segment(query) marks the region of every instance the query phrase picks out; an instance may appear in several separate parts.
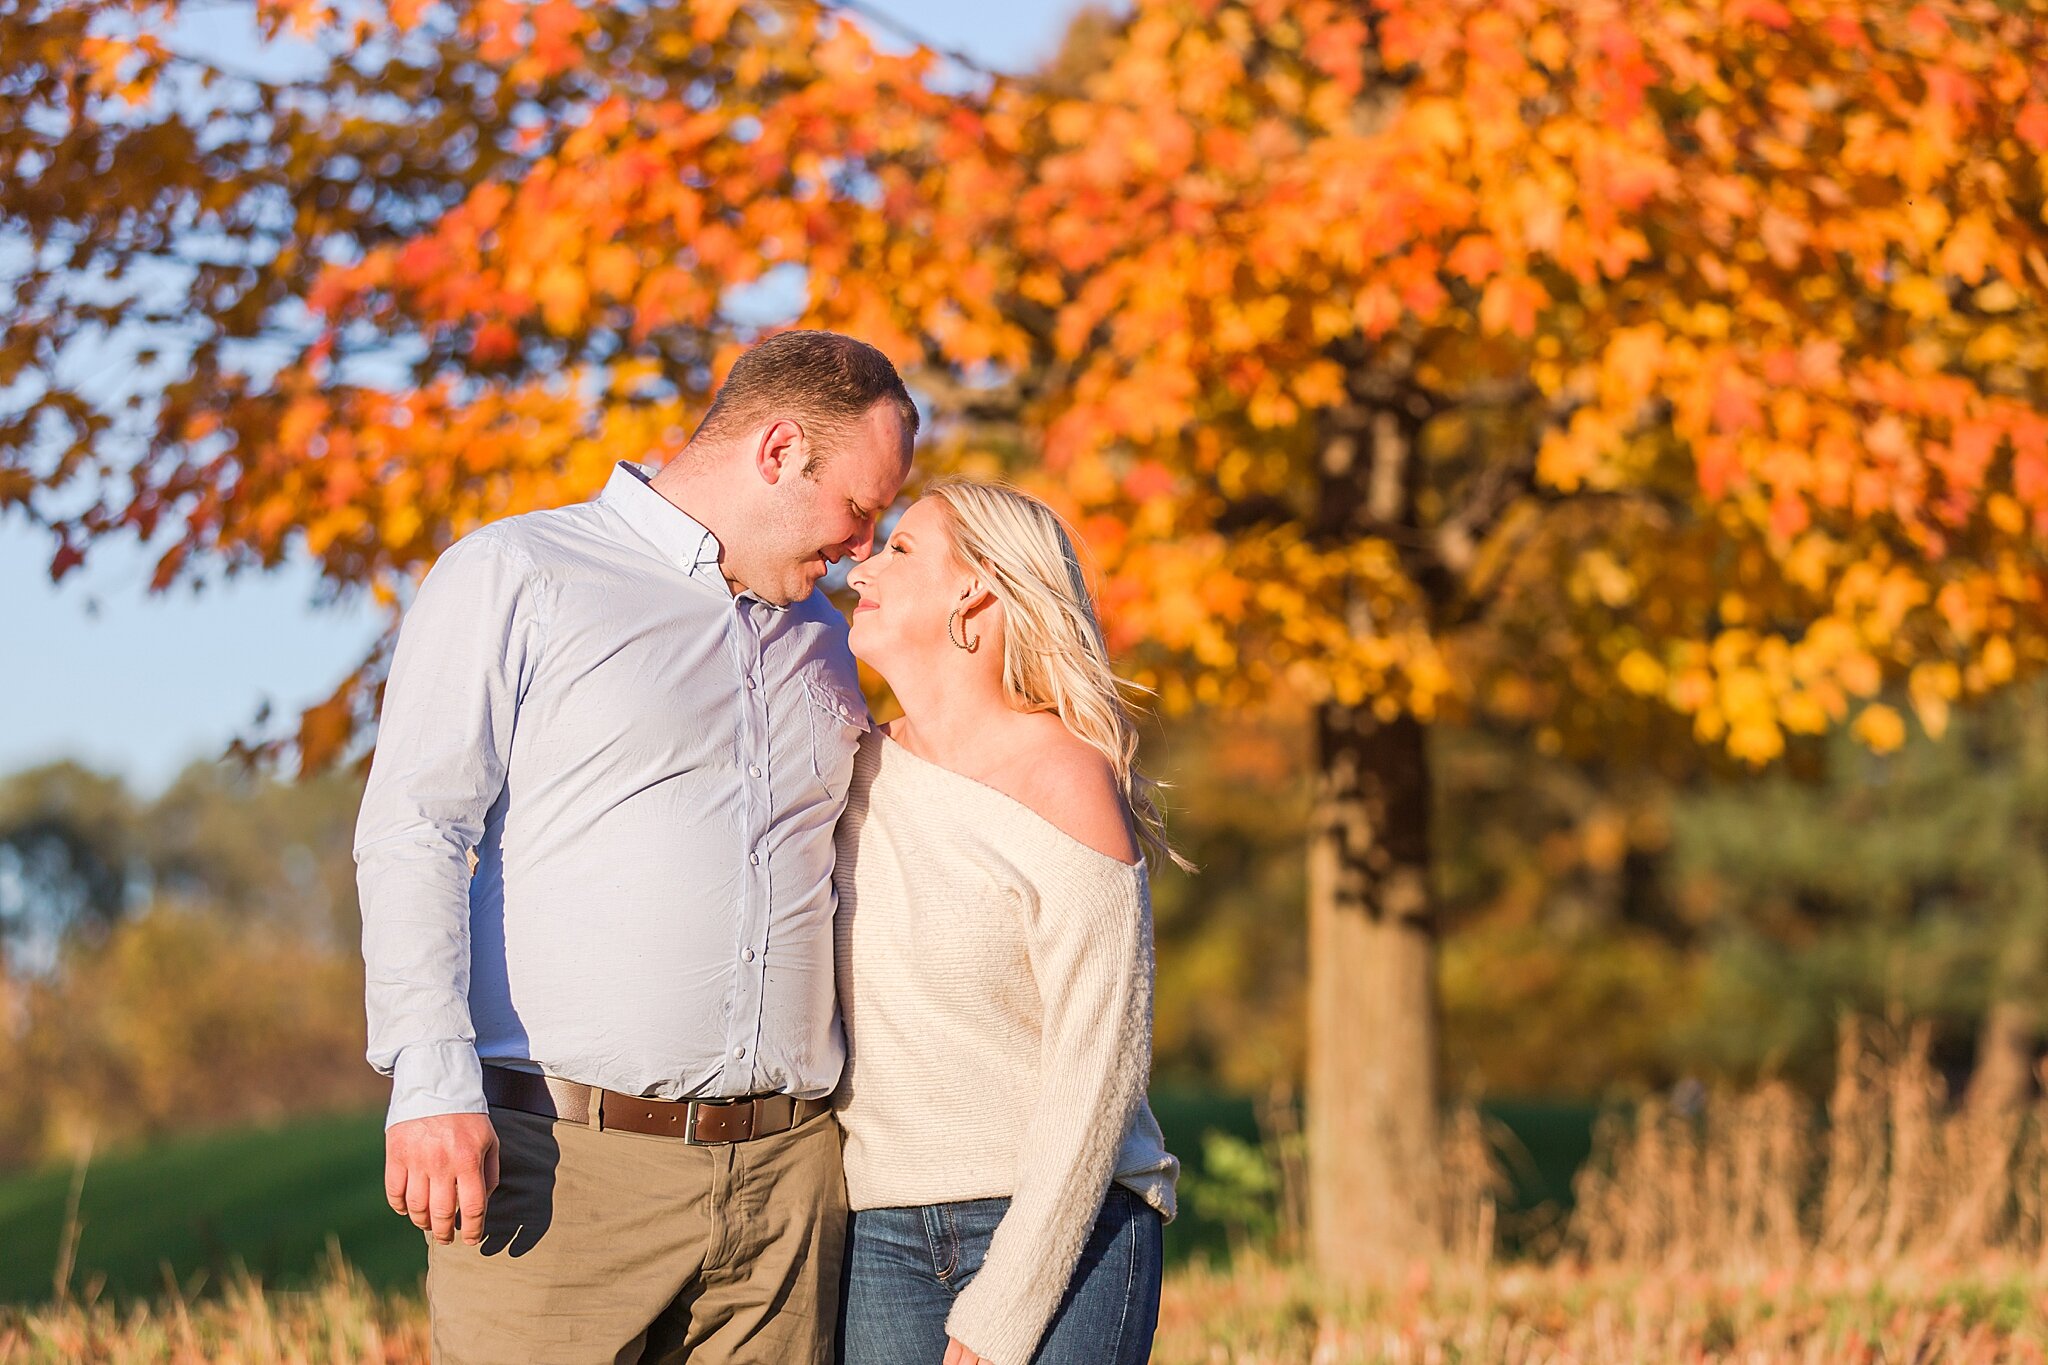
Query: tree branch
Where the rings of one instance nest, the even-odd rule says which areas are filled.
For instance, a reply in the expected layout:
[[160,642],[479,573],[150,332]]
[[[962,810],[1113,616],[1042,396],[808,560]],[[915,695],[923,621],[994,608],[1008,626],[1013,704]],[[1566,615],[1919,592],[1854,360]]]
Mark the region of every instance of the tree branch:
[[821,10],[849,14],[866,20],[875,26],[977,73],[995,79],[1016,79],[1008,74],[989,66],[957,49],[945,47],[931,40],[917,29],[865,0],[813,0]]

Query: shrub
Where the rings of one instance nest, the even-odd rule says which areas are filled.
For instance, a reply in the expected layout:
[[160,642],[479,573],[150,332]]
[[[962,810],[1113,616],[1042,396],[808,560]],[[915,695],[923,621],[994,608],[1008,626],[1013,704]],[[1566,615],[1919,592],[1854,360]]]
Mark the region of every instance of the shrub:
[[99,1146],[169,1131],[275,1119],[306,1111],[375,1103],[385,1087],[363,1061],[362,968],[358,959],[308,939],[216,913],[159,906],[114,927],[100,942],[72,944],[56,973],[0,984],[0,1092],[11,1098],[0,1110],[0,1161],[55,1156],[90,1140]]

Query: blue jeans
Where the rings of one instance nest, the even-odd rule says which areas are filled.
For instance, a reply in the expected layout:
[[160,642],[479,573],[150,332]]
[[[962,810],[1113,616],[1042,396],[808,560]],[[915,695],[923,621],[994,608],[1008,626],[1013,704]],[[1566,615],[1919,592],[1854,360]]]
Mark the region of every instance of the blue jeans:
[[[841,1304],[840,1362],[844,1365],[941,1365],[949,1337],[944,1327],[955,1297],[981,1267],[1009,1199],[997,1198],[923,1206],[857,1211],[851,1214]],[[1158,1315],[1162,1264],[1162,1219],[1156,1211],[1122,1186],[1111,1186],[1062,1299],[1032,1359],[1035,1365],[1140,1365],[1149,1360]]]

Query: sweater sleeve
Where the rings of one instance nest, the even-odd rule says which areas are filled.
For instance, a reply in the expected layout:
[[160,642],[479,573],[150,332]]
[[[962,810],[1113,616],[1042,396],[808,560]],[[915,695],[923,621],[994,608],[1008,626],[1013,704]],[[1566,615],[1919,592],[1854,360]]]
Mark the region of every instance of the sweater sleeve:
[[1151,927],[1142,863],[1135,868],[1066,867],[1028,892],[1024,909],[1028,951],[1044,1009],[1039,1094],[1020,1138],[1014,1192],[979,1272],[959,1293],[946,1325],[950,1335],[997,1365],[1027,1365],[1062,1298],[1109,1189],[1117,1152],[1142,1100],[1150,1065]]

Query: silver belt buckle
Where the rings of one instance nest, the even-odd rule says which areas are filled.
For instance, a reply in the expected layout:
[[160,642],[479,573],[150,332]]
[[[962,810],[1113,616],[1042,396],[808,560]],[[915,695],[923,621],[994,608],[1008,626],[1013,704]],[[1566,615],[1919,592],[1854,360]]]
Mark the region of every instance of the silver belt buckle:
[[[753,1099],[708,1100],[694,1099],[689,1101],[685,1116],[684,1142],[688,1145],[707,1147],[747,1140],[753,1136]],[[697,1124],[700,1112],[705,1109],[732,1109],[741,1106],[748,1106],[744,1133],[713,1141],[700,1140],[697,1134]]]

